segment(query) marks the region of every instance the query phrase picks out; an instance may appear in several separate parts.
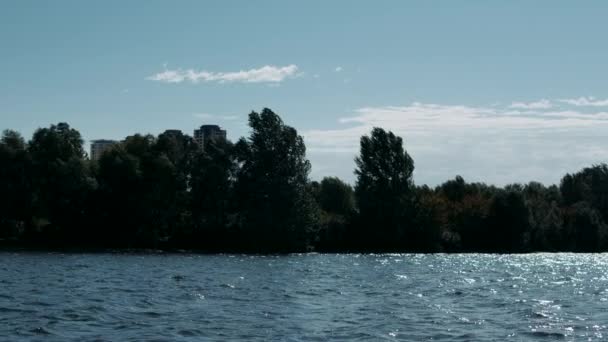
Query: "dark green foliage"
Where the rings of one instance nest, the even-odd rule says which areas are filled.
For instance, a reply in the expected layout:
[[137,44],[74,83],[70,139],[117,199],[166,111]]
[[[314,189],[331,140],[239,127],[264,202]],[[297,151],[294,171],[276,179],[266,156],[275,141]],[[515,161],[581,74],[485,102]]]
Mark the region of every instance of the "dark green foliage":
[[33,197],[31,183],[31,177],[28,175],[31,170],[31,160],[25,142],[19,133],[14,131],[7,130],[3,132],[0,142],[0,238],[15,236],[23,233],[29,223],[32,213],[32,205]]
[[531,250],[556,250],[560,249],[559,242],[561,238],[563,221],[559,205],[561,198],[559,190],[555,185],[548,188],[541,184],[536,182],[531,182],[523,188],[523,194],[529,213],[529,231],[524,234],[524,244],[526,249]]
[[[101,239],[121,247],[154,246],[158,242],[168,239],[180,217],[182,193],[186,190],[185,184],[181,183],[176,167],[158,145],[155,137],[136,135],[127,138],[122,144],[103,154],[99,161],[97,209],[102,224],[99,231]],[[103,229],[109,229],[108,234],[103,234]]]
[[316,241],[317,248],[324,251],[341,251],[348,250],[351,244],[352,222],[356,214],[354,196],[354,192],[351,186],[345,183],[338,178],[334,177],[326,177],[320,183],[314,182],[311,186],[311,190],[320,208],[320,223],[321,228],[319,232]]
[[436,187],[416,186],[413,181],[414,162],[403,147],[402,138],[380,128],[374,128],[369,136],[362,137],[360,154],[356,159],[356,189],[336,177],[327,177],[319,182],[309,181],[310,166],[302,137],[269,109],[250,113],[251,135],[233,144],[222,139],[207,139],[202,149],[191,137],[174,130],[158,135],[133,135],[108,150],[96,162],[87,159],[80,133],[64,123],[38,129],[27,144],[16,131],[3,131],[0,146],[0,242],[41,247],[154,248],[184,248],[215,252],[297,252],[313,250],[330,252],[391,251],[431,252],[508,252],[555,251],[595,252],[608,250],[608,168],[606,164],[595,165],[564,177],[559,186],[545,186],[539,183],[513,184],[500,188],[480,183],[467,183],[460,175]]
[[447,224],[456,235],[449,235],[448,244],[449,249],[462,249],[465,251],[483,251],[492,250],[490,245],[493,240],[493,232],[488,225],[489,208],[491,200],[479,194],[475,194],[464,198],[459,202],[450,202],[451,210],[448,211]]
[[411,201],[413,193],[413,178],[414,162],[404,149],[402,139],[380,128],[374,128],[369,136],[362,137],[360,143],[360,154],[355,160],[357,168],[355,172],[357,179],[355,190],[356,199],[359,210],[359,243],[373,249],[396,249],[403,244],[406,239],[406,229],[408,225],[408,212],[411,208]]
[[414,241],[409,243],[409,250],[435,252],[445,249],[442,243],[444,239],[449,240],[452,235],[445,231],[446,225],[446,219],[445,215],[447,206],[447,201],[433,192],[429,187],[423,186],[415,189],[415,193],[412,210],[411,227],[408,238]]
[[337,214],[346,216],[354,213],[355,209],[354,193],[352,187],[336,177],[326,177],[320,182],[318,193],[318,202],[322,210],[329,213]]
[[562,180],[560,188],[565,205],[572,205],[578,202],[584,201],[597,210],[605,222],[608,221],[608,165],[601,164],[586,168],[579,172],[572,175],[568,174]]
[[528,230],[529,218],[528,208],[525,203],[523,195],[519,187],[506,187],[506,190],[499,191],[493,198],[489,208],[488,217],[488,229],[491,230],[491,236],[487,236],[489,249],[501,252],[508,252],[512,251],[519,252],[523,251],[523,234]]
[[87,234],[87,204],[93,191],[96,187],[96,181],[92,176],[88,165],[84,159],[85,154],[82,146],[83,142],[79,132],[71,128],[65,123],[60,123],[49,128],[37,129],[28,145],[28,149],[32,162],[31,174],[34,198],[32,220],[37,223],[32,231],[32,238],[46,243],[69,244],[82,240]]
[[143,185],[139,157],[130,154],[122,145],[104,153],[98,161],[99,170],[97,176],[99,188],[96,194],[95,203],[96,228],[95,240],[100,242],[104,245],[109,245],[115,247],[131,246],[136,242],[138,230],[141,224],[142,198],[141,194]]
[[269,109],[263,109],[261,113],[252,112],[249,116],[249,125],[253,131],[247,140],[241,139],[237,145],[239,162],[241,166],[237,173],[236,196],[240,218],[240,230],[246,240],[242,241],[246,249],[257,251],[303,251],[308,249],[311,233],[316,229],[317,219],[316,206],[308,189],[308,175],[310,171],[310,163],[306,158],[304,141],[294,128],[285,125],[279,117]]
[[440,186],[438,190],[449,200],[454,202],[461,201],[467,194],[467,185],[464,180],[461,176],[456,176],[454,180],[450,180],[444,183]]
[[597,209],[593,208],[586,202],[578,202],[566,210],[565,215],[565,227],[566,249],[571,251],[592,252],[596,252],[605,250],[605,243],[608,231],[608,228],[603,220]]
[[191,247],[212,250],[228,250],[234,236],[229,236],[229,230],[235,226],[235,210],[231,196],[234,186],[234,180],[237,170],[236,158],[233,145],[228,142],[212,142],[206,145],[205,151],[200,151],[193,156],[190,184],[191,202],[190,206],[192,221],[191,231],[187,233],[185,237],[190,237],[191,241],[198,241],[197,245]]

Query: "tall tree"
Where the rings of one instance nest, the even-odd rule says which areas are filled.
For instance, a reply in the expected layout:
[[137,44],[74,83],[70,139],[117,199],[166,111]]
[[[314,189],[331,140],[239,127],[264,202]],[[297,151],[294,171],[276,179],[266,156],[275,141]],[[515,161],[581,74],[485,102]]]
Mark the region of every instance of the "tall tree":
[[491,235],[485,239],[485,244],[494,251],[503,252],[516,251],[520,252],[524,250],[524,233],[529,230],[529,211],[524,199],[522,192],[515,189],[520,187],[511,187],[507,186],[506,188],[511,190],[504,190],[497,192],[490,205],[488,217],[488,229],[491,229]]
[[195,247],[209,250],[228,249],[230,241],[228,231],[234,224],[234,209],[231,203],[237,164],[235,158],[233,143],[225,141],[215,141],[211,140],[206,143],[204,151],[200,151],[193,157],[190,184],[192,223],[193,231],[189,233],[196,238]]
[[[192,221],[192,215],[191,206],[193,193],[192,188],[193,179],[199,170],[200,165],[195,165],[202,150],[192,137],[184,134],[180,131],[170,130],[159,135],[153,147],[154,151],[161,156],[165,156],[172,165],[175,174],[174,187],[175,193],[173,203],[171,207],[173,211],[169,216],[172,221],[169,226],[167,233],[173,237],[179,239],[182,243],[193,242],[187,231],[191,231]],[[171,243],[176,243],[175,239]]]
[[374,128],[369,136],[362,136],[360,143],[360,154],[355,160],[357,167],[355,171],[357,178],[355,190],[356,199],[359,209],[362,227],[361,232],[361,242],[374,249],[396,249],[402,247],[405,240],[407,221],[410,217],[411,202],[414,186],[413,181],[414,161],[404,149],[402,138],[380,128]]
[[65,123],[60,123],[46,128],[41,128],[36,131],[28,145],[28,149],[33,163],[33,185],[35,189],[35,215],[38,222],[46,222],[46,233],[55,238],[60,243],[68,243],[72,240],[80,240],[86,237],[86,204],[92,191],[96,187],[96,183],[84,158],[83,141],[79,132]]
[[566,240],[565,246],[567,250],[578,252],[592,252],[605,251],[606,245],[606,239],[608,236],[608,226],[603,222],[600,214],[597,209],[592,207],[588,202],[581,201],[567,208],[564,216],[565,226],[564,233]]
[[608,222],[608,164],[601,164],[586,168],[572,175],[568,174],[562,179],[560,189],[565,205],[573,205],[578,202],[585,201],[599,212],[605,222]]
[[103,154],[99,161],[99,180],[100,188],[98,201],[104,223],[101,229],[110,229],[108,237],[113,238],[115,243],[121,246],[135,247],[139,246],[154,247],[160,242],[168,238],[175,223],[179,221],[180,207],[178,200],[179,192],[184,190],[183,185],[179,184],[175,167],[167,155],[160,152],[156,145],[156,139],[152,136],[134,135],[126,139],[122,144]]
[[0,142],[0,195],[0,233],[0,237],[16,237],[24,231],[30,219],[31,213],[31,207],[33,198],[31,191],[31,159],[29,155],[25,141],[18,132],[10,130],[5,130],[2,135]]
[[236,195],[242,217],[241,224],[244,231],[244,246],[259,251],[301,251],[308,248],[311,230],[316,228],[317,215],[316,206],[307,188],[310,163],[306,158],[306,150],[303,139],[294,128],[284,124],[280,117],[269,109],[265,108],[260,113],[252,112],[249,116],[249,122],[252,132],[247,140],[241,139],[236,147],[241,165],[238,175]]

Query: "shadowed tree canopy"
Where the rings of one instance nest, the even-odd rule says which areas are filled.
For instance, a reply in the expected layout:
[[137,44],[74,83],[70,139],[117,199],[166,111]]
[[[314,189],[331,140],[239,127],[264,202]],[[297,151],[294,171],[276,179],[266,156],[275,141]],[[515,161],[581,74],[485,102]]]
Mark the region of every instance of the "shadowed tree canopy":
[[118,146],[103,154],[99,161],[99,178],[98,206],[103,224],[100,230],[109,229],[106,234],[100,233],[105,238],[120,246],[135,247],[141,244],[150,245],[157,241],[168,238],[172,230],[179,220],[182,203],[180,203],[181,194],[186,190],[182,180],[178,175],[177,168],[166,154],[153,136],[134,135],[129,137]]
[[228,230],[234,227],[234,213],[235,209],[232,203],[232,194],[234,190],[234,181],[237,171],[237,165],[233,144],[229,142],[211,140],[206,143],[204,151],[200,151],[193,156],[190,183],[192,226],[192,234],[197,237],[199,242],[198,246],[210,250],[229,250],[236,241],[234,236],[229,236]]
[[523,192],[507,187],[507,190],[499,191],[493,198],[489,208],[487,228],[486,243],[492,250],[497,250],[502,252],[515,251],[522,251],[524,246],[523,239],[523,234],[528,230],[529,220],[529,212],[524,200]]
[[439,191],[440,191],[451,201],[461,201],[467,194],[467,184],[461,176],[456,176],[454,180],[450,180],[444,183],[439,187]]
[[334,252],[348,250],[351,243],[351,231],[352,227],[351,223],[356,215],[356,210],[354,198],[354,192],[351,186],[345,183],[336,177],[325,177],[320,183],[314,182],[311,185],[311,190],[320,208],[320,214],[321,227],[316,240],[317,247],[321,250]]
[[24,139],[18,132],[10,130],[4,130],[0,143],[0,237],[9,237],[14,236],[23,232],[31,216],[31,212],[32,200],[30,178],[31,162]]
[[158,136],[135,134],[112,146],[96,162],[87,158],[80,133],[64,122],[38,129],[27,144],[18,132],[6,130],[0,140],[0,246],[8,245],[41,247],[198,249],[210,252],[299,252],[313,250],[331,252],[510,252],[555,251],[593,252],[608,250],[608,165],[594,165],[564,176],[559,186],[533,182],[496,187],[482,183],[467,183],[460,175],[436,187],[415,186],[413,180],[414,162],[405,149],[401,138],[380,128],[361,138],[355,173],[357,177],[354,188],[336,177],[325,177],[319,182],[309,180],[310,169],[303,138],[269,109],[249,114],[250,135],[234,144],[224,139],[207,139],[202,147],[191,137],[177,130],[168,130]]
[[568,174],[562,179],[560,189],[565,205],[573,205],[579,202],[586,202],[600,213],[604,221],[608,221],[608,164],[601,164],[586,168],[572,175]]
[[343,215],[349,215],[355,212],[354,192],[351,186],[345,183],[337,177],[326,177],[320,182],[317,197],[321,209],[327,212]]
[[396,248],[404,239],[408,216],[407,212],[413,192],[413,179],[414,161],[404,149],[402,139],[391,132],[378,128],[374,128],[369,136],[362,136],[360,143],[360,154],[355,160],[357,167],[355,171],[357,178],[355,190],[356,199],[359,209],[361,221],[364,226],[361,238],[367,240],[370,245],[377,244],[376,248],[384,246]]
[[260,113],[252,112],[249,116],[249,125],[252,131],[249,138],[240,140],[236,147],[241,166],[237,176],[237,198],[242,219],[242,228],[250,239],[245,242],[252,250],[302,251],[308,248],[308,239],[312,230],[316,229],[316,206],[307,188],[310,163],[306,157],[306,150],[303,139],[294,128],[284,124],[280,117],[269,109],[265,108]]
[[29,150],[35,160],[40,161],[59,161],[66,162],[72,159],[82,159],[86,154],[83,148],[83,141],[80,134],[77,130],[73,129],[66,123],[59,123],[56,125],[51,125],[50,128],[42,128],[37,130],[34,134],[29,146]]
[[85,154],[83,147],[83,141],[79,132],[65,123],[60,123],[46,128],[41,128],[36,131],[28,145],[28,150],[32,159],[32,174],[34,186],[34,216],[40,222],[46,222],[45,237],[42,239],[57,239],[64,242],[72,240],[81,241],[87,234],[86,230],[87,203],[92,192],[96,186],[96,182],[91,174],[89,166],[84,160]]

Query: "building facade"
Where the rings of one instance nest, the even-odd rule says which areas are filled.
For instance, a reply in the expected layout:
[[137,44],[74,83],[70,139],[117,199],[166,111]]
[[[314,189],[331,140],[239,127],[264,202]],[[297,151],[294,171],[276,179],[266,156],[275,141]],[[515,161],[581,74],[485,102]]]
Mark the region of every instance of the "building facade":
[[95,140],[91,141],[90,151],[91,150],[90,156],[91,160],[98,160],[104,152],[111,148],[113,146],[119,142],[114,140],[109,140],[102,139],[98,140]]
[[202,148],[204,148],[205,142],[212,140],[215,141],[226,141],[226,130],[222,130],[219,125],[201,125],[200,129],[194,130],[194,136],[193,134],[194,139],[198,145]]

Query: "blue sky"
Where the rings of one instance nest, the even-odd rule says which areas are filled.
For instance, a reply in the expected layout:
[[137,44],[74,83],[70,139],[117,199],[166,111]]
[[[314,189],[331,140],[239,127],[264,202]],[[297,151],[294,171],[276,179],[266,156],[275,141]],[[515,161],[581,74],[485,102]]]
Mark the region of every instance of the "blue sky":
[[0,11],[0,128],[17,129],[29,138],[34,129],[65,120],[80,131],[85,139],[120,138],[136,132],[157,134],[171,127],[190,133],[201,124],[216,123],[227,129],[231,140],[247,134],[246,118],[249,111],[270,107],[304,136],[313,166],[312,179],[335,175],[353,182],[354,157],[358,148],[358,137],[378,125],[403,136],[406,148],[416,161],[415,182],[435,185],[460,173],[466,180],[502,184],[533,180],[555,184],[563,174],[591,164],[608,161],[608,48],[606,41],[608,5],[605,1],[508,1],[500,2],[478,1],[298,1],[114,1],[91,2],[59,1],[6,1]]

